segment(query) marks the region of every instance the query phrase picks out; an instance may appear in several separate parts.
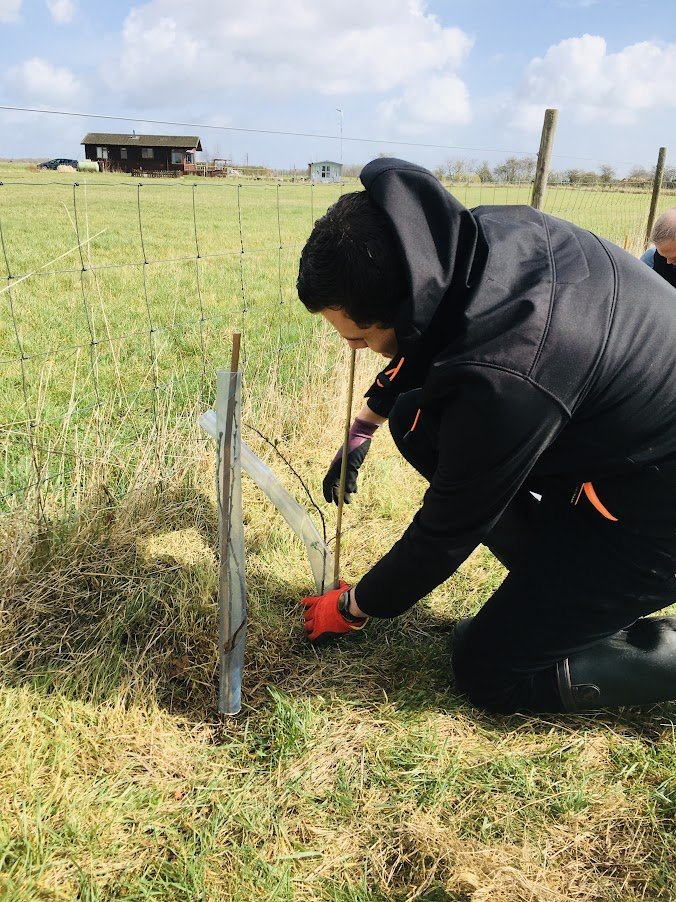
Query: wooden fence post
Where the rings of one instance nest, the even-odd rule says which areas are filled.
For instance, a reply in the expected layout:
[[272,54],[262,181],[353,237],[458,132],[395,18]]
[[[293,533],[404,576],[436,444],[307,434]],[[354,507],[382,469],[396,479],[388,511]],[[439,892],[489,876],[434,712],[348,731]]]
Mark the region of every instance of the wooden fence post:
[[558,114],[558,109],[547,109],[545,113],[538,156],[537,165],[532,195],[531,204],[535,209],[541,210],[543,206],[549,171]]
[[645,250],[650,242],[650,236],[653,226],[656,214],[657,205],[659,198],[663,176],[665,166],[667,149],[666,147],[661,147],[659,151],[654,178],[650,210],[646,230],[644,248]]

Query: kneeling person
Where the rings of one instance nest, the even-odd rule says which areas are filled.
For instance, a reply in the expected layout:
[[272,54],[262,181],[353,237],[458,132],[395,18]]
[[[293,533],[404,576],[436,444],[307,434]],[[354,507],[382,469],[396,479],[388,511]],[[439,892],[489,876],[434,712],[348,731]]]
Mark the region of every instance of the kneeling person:
[[[352,347],[370,347],[390,360],[371,388],[350,435],[347,493],[355,492],[357,475],[377,426],[387,420],[400,453],[430,482],[422,504],[404,534],[355,586],[304,600],[312,641],[360,627],[368,616],[388,618],[400,615],[448,577],[482,541],[509,569],[506,579],[475,617],[459,624],[452,660],[458,685],[475,704],[501,712],[575,710],[676,699],[676,618],[645,617],[676,601],[676,317],[672,288],[653,277],[639,260],[589,232],[525,206],[463,208],[425,169],[397,159],[378,159],[362,170],[363,192],[345,195],[318,221],[301,255],[298,296],[311,312],[322,314]],[[337,501],[338,458],[324,479],[325,498]]]

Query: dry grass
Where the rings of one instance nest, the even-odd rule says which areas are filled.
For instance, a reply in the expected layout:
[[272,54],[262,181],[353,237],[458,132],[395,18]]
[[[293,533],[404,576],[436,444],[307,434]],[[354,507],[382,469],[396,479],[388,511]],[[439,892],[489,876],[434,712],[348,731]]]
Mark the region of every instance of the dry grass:
[[[351,642],[317,652],[303,641],[297,598],[311,587],[304,554],[255,488],[244,483],[250,623],[242,716],[221,724],[214,715],[216,670],[216,518],[212,489],[212,452],[195,431],[191,440],[166,428],[160,458],[172,458],[173,443],[182,445],[182,466],[162,481],[154,454],[140,461],[134,490],[113,505],[94,485],[77,519],[36,533],[16,526],[5,538],[0,705],[4,708],[0,761],[0,892],[7,899],[404,900],[610,900],[669,899],[673,862],[673,732],[667,709],[621,718],[491,718],[468,707],[454,692],[448,664],[452,623],[457,615],[477,607],[500,580],[502,571],[486,552],[478,551],[450,583],[400,621],[374,624]],[[356,502],[346,512],[345,559],[353,578],[388,547],[424,488],[395,455],[388,438],[380,435]],[[300,430],[283,449],[314,487],[322,454],[306,445]],[[316,443],[326,449],[335,430],[328,424]]]

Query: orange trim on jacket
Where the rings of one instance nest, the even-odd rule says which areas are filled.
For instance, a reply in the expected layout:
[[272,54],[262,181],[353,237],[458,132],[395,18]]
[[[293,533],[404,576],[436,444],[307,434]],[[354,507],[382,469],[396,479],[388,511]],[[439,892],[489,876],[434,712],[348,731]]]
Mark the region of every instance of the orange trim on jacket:
[[[397,366],[385,371],[383,375],[387,376],[390,382],[396,377],[402,366],[406,357],[402,356]],[[376,380],[376,385],[381,388],[385,387],[384,386],[378,377]]]
[[590,502],[599,513],[605,518],[614,522],[618,522],[618,518],[612,515],[600,500],[591,482],[586,482],[582,484],[582,490]]

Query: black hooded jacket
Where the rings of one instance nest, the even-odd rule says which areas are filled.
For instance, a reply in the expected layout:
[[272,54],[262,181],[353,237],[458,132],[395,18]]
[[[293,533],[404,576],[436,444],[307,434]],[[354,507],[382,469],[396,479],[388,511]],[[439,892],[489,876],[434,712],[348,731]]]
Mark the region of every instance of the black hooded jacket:
[[653,269],[668,282],[671,286],[676,287],[676,266],[668,263],[667,259],[663,256],[655,249],[653,263]]
[[[468,211],[425,169],[397,159],[379,159],[366,165],[360,177],[371,199],[389,218],[410,277],[410,296],[394,324],[400,351],[367,393],[370,408],[387,416],[399,393],[421,385],[421,408],[436,414],[440,423],[439,465],[422,504],[405,533],[357,585],[358,605],[368,614],[387,618],[401,613],[451,575],[491,529],[519,489],[553,479],[573,485],[591,481],[610,510],[610,499],[621,519],[636,517],[636,506],[623,512],[622,492],[613,490],[652,465],[676,460],[676,307],[673,289],[648,267],[611,243],[569,223],[525,206],[482,206]],[[652,513],[669,535],[676,534],[676,489],[667,481],[654,495]]]

